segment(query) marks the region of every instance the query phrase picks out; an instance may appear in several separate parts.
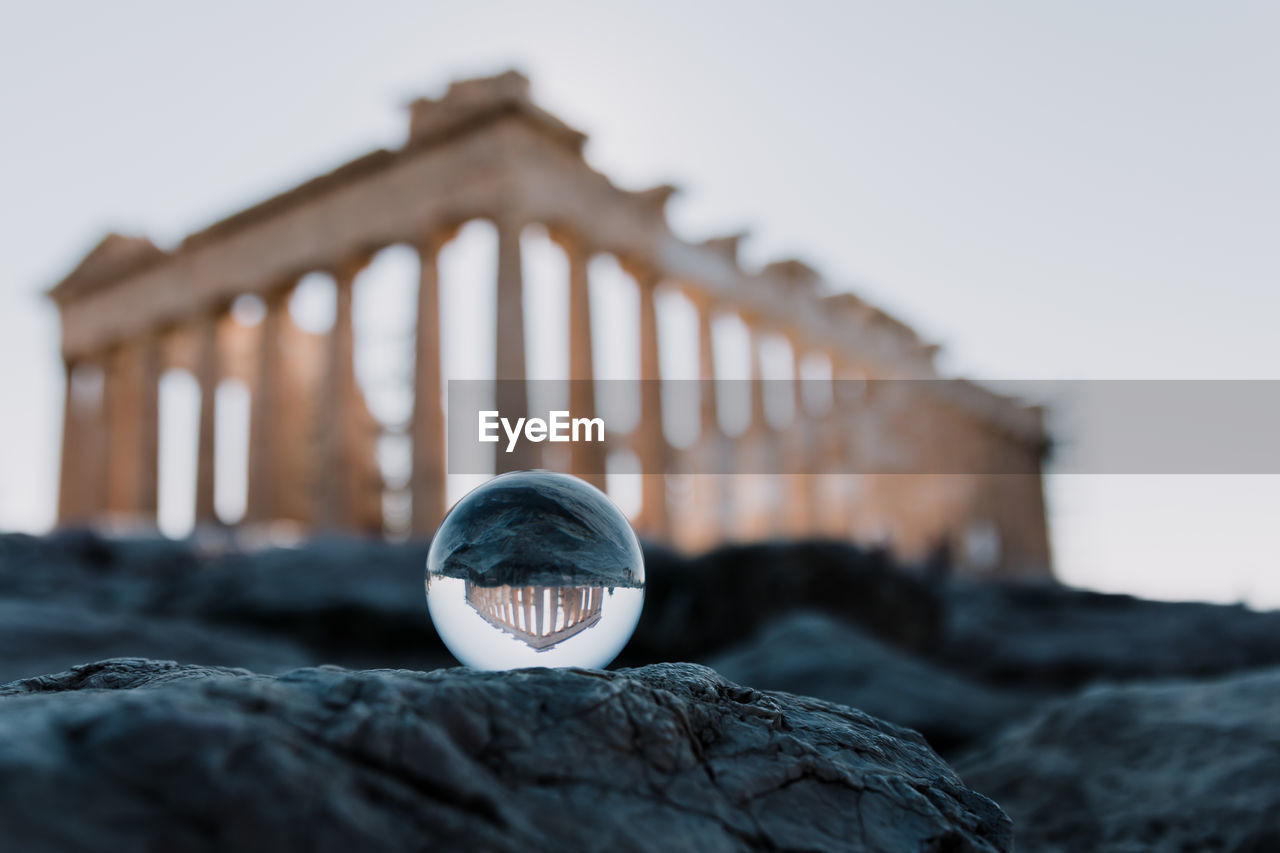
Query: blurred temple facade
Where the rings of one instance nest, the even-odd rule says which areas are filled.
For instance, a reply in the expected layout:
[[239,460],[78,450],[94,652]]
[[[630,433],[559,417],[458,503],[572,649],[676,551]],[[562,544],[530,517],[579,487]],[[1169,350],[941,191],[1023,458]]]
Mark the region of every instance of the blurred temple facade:
[[[50,293],[60,312],[67,385],[59,506],[61,524],[154,522],[157,514],[159,378],[169,368],[187,369],[200,385],[195,508],[196,525],[215,525],[215,388],[230,376],[250,388],[248,483],[243,526],[290,522],[302,530],[430,535],[447,508],[438,254],[465,223],[481,218],[497,232],[496,377],[521,381],[527,373],[520,234],[527,226],[542,225],[567,256],[569,379],[593,379],[592,310],[587,268],[593,255],[614,255],[638,287],[640,312],[608,321],[638,326],[641,379],[661,378],[656,293],[681,291],[698,310],[700,376],[716,378],[711,332],[715,312],[737,314],[751,333],[753,354],[765,334],[787,340],[797,372],[805,356],[820,356],[829,366],[826,380],[940,380],[931,347],[907,326],[849,293],[835,292],[805,263],[786,259],[749,272],[737,262],[738,234],[693,244],[672,233],[663,210],[675,189],[621,190],[583,159],[584,136],[534,104],[526,78],[512,72],[453,84],[443,97],[411,104],[407,142],[397,150],[378,150],[191,235],[168,252],[142,237],[108,235]],[[560,467],[605,487],[603,455],[621,447],[638,456],[644,475],[635,525],[642,535],[692,550],[727,540],[820,536],[884,543],[906,559],[946,558],[961,570],[1028,576],[1051,571],[1040,467],[1048,446],[1040,410],[959,380],[893,384],[883,394],[835,394],[824,411],[798,400],[791,422],[772,426],[756,393],[749,428],[731,437],[717,424],[714,394],[701,395],[701,439],[677,448],[664,436],[660,383],[642,382],[637,426],[600,444],[573,444],[562,456],[526,449],[514,467]],[[403,488],[409,509],[401,523],[390,524],[385,511],[388,484],[375,453],[379,429],[355,375],[352,307],[357,275],[378,251],[399,244],[414,248],[420,261],[410,423],[411,473]],[[298,280],[315,270],[332,274],[337,291],[334,326],[323,335],[302,330],[290,317],[287,301]],[[788,455],[783,474],[762,475],[758,464],[744,461],[741,476],[698,475],[713,456],[725,472],[763,447]],[[913,455],[917,474],[866,473],[865,457],[881,452]],[[594,412],[592,382],[574,382],[567,401],[574,417]],[[261,301],[260,322],[237,323],[230,306],[248,293]],[[928,464],[931,453],[989,460],[984,471]],[[754,354],[748,373],[762,375]]]

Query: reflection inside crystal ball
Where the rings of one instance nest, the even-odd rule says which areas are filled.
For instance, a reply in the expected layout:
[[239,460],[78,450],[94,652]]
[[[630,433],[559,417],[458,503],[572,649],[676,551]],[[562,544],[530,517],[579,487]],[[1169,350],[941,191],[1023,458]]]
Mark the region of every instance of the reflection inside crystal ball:
[[546,471],[519,471],[498,476],[464,496],[445,517],[432,542],[427,562],[426,595],[430,615],[443,642],[462,664],[479,669],[505,669],[535,666],[603,667],[615,658],[632,635],[641,613],[644,595],[644,565],[639,543],[624,515],[604,493],[577,477]]

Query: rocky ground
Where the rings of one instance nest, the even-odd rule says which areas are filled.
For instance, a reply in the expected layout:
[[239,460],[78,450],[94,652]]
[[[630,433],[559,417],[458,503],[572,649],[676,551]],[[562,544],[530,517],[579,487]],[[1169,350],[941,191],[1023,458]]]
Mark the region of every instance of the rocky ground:
[[885,555],[823,542],[726,548],[692,559],[648,548],[649,590],[643,619],[615,672],[539,671],[497,676],[456,669],[431,628],[421,593],[425,546],[336,541],[248,554],[152,540],[115,541],[80,532],[45,538],[0,536],[0,649],[0,789],[0,832],[6,849],[391,849],[466,846],[472,849],[702,849],[1012,850],[1007,813],[1019,851],[1280,851],[1279,793],[1280,614],[1201,604],[1166,604],[1040,585],[964,584],[929,579],[892,565]]
[[453,849],[519,851],[592,850],[870,850],[1011,851],[1010,822],[993,802],[967,788],[917,735],[847,707],[740,687],[695,664],[660,664],[617,672],[536,669],[514,672],[300,669],[278,677],[125,658],[0,687],[0,791],[6,838],[19,849],[360,850]]
[[763,689],[810,695],[853,707],[920,731],[936,749],[946,752],[958,749],[1006,726],[1031,710],[1035,701],[1020,694],[984,685],[881,641],[851,625],[822,614],[803,612],[782,618],[744,644],[709,659],[709,665],[731,680]]
[[1100,687],[1051,703],[956,762],[966,782],[998,800],[1018,825],[1019,849],[1054,853],[1083,850],[1280,852],[1280,668],[1211,680]]

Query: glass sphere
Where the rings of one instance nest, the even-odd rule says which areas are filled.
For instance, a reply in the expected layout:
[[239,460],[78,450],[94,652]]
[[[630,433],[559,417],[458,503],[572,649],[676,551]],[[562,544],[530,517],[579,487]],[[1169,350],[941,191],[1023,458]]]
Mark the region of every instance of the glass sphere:
[[426,593],[428,608],[439,637],[464,666],[492,670],[539,666],[603,667],[613,660],[633,634],[643,606],[645,577],[641,547],[624,515],[603,492],[577,477],[546,471],[521,471],[500,475],[468,493],[447,513],[432,542],[427,560]]

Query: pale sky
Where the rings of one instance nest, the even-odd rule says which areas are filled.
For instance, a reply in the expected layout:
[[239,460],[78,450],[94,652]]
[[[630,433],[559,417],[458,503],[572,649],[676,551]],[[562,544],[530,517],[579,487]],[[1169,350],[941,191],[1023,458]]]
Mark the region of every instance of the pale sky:
[[[418,94],[439,94],[450,79],[517,67],[530,76],[540,103],[590,135],[587,159],[621,185],[638,188],[670,180],[686,190],[669,207],[674,227],[689,240],[749,228],[748,263],[796,255],[945,345],[942,367],[978,378],[1280,378],[1280,239],[1280,111],[1275,110],[1280,6],[1265,3],[1160,2],[1009,3],[501,3],[27,3],[9,10],[0,37],[0,358],[0,528],[39,531],[53,523],[61,397],[56,316],[40,295],[109,229],[147,234],[162,244],[373,148],[401,144],[406,123],[401,106]],[[1280,574],[1272,532],[1280,512],[1280,477],[1051,476],[1048,487],[1058,573],[1070,583],[1151,595],[1280,605]]]

